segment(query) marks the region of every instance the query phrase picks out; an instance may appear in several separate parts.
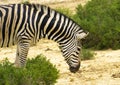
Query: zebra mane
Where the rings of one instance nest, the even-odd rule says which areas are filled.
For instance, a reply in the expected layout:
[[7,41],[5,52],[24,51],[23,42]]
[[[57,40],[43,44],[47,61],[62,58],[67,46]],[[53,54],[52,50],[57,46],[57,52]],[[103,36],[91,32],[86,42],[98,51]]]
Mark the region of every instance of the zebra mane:
[[28,4],[24,4],[30,7],[35,9],[36,10],[40,10],[41,8],[42,7],[47,8],[51,8],[49,7],[44,5],[31,3],[26,3]]
[[62,15],[66,18],[70,19],[72,21],[78,26],[79,26],[81,30],[82,28],[82,27],[72,19],[64,14],[56,10],[51,8],[48,6],[40,4],[29,3],[25,4],[28,5],[30,7],[34,8],[34,9],[39,11],[40,9],[41,11],[41,7],[44,8],[49,9],[58,13]]

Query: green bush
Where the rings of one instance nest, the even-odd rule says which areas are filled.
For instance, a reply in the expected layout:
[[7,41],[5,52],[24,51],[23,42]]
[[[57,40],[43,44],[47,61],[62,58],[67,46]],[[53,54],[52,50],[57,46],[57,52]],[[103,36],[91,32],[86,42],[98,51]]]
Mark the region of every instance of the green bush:
[[73,16],[75,17],[73,19],[77,22],[85,29],[90,32],[90,33],[85,42],[86,42],[84,46],[88,48],[92,48],[90,47],[97,49],[107,49],[109,48],[116,49],[120,48],[120,0],[93,0],[89,1],[83,8],[80,4],[77,8],[77,14]]
[[80,55],[81,60],[89,60],[94,58],[94,52],[93,52],[90,50],[86,49],[82,49],[82,51]]
[[50,61],[45,59],[47,58],[43,57],[43,55],[41,55],[37,56],[35,59],[31,59],[30,61],[30,59],[27,61],[26,68],[17,68],[13,67],[13,63],[12,65],[8,60],[3,61],[0,65],[0,85],[53,85],[56,81],[56,80],[58,77],[58,70],[49,62]]

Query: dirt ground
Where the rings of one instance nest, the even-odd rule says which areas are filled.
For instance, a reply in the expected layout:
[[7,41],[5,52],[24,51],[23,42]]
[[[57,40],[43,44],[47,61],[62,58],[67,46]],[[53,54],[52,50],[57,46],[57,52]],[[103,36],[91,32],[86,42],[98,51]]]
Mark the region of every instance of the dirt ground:
[[[120,85],[120,50],[111,50],[99,51],[95,51],[95,59],[91,60],[82,61],[80,70],[76,73],[74,74],[69,72],[71,71],[68,70],[68,66],[64,60],[64,59],[61,53],[59,47],[58,49],[58,44],[52,41],[49,41],[45,39],[46,40],[42,40],[35,46],[30,48],[30,50],[28,56],[30,58],[34,57],[39,54],[44,54],[55,66],[56,64],[57,69],[60,70],[60,76],[55,85]],[[71,0],[68,2],[64,2],[64,1],[57,3],[50,3],[52,4],[45,3],[47,4],[51,7],[53,8],[60,7],[65,7],[70,8],[71,11],[72,9],[74,13],[75,9],[75,7],[79,4],[81,3],[83,6],[88,0]],[[14,62],[16,53],[16,46],[12,46],[14,47],[6,48],[0,48],[0,61],[7,57],[11,62]],[[6,0],[5,0],[6,2],[7,3],[10,1],[12,2],[12,0]],[[6,3],[4,2],[2,2],[2,0],[0,0],[0,4]],[[17,0],[13,0],[16,3]],[[33,0],[29,0],[31,1]],[[35,0],[37,1],[39,0]]]
[[[111,50],[99,51],[95,51],[95,59],[91,60],[82,61],[81,67],[79,71],[78,72],[74,74],[69,72],[68,66],[64,60],[64,59],[61,53],[59,47],[58,49],[58,44],[52,41],[47,40],[45,39],[46,40],[42,40],[35,46],[31,47],[29,52],[28,57],[31,58],[35,57],[36,55],[43,54],[55,65],[60,72],[60,76],[55,85],[120,85],[120,50]],[[16,46],[14,46],[10,48],[0,48],[0,61],[4,59],[6,57],[12,62],[14,62],[15,58]]]

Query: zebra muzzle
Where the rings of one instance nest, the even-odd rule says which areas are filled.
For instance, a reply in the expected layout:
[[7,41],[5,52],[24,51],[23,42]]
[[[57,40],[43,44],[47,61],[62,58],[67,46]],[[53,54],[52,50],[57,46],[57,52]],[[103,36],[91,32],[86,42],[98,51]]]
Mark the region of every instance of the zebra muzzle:
[[70,66],[69,70],[71,71],[69,72],[75,73],[79,70],[80,66],[80,65],[79,63],[76,67]]

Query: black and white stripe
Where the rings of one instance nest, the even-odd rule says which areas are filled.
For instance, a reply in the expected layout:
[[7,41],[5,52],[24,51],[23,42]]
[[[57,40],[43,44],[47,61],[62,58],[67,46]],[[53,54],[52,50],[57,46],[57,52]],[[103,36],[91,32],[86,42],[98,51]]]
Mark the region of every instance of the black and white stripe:
[[17,49],[16,60],[15,64],[18,66],[24,66],[26,61],[26,58],[30,45],[33,44],[37,43],[41,38],[47,38],[55,41],[59,43],[62,48],[63,56],[64,56],[67,63],[69,64],[71,72],[76,72],[79,68],[80,65],[79,52],[81,48],[78,44],[79,40],[80,39],[86,37],[88,33],[84,32],[82,28],[72,20],[64,15],[46,6],[41,5],[37,4],[11,4],[9,5],[0,5],[0,46],[3,47],[7,47],[17,44]]

